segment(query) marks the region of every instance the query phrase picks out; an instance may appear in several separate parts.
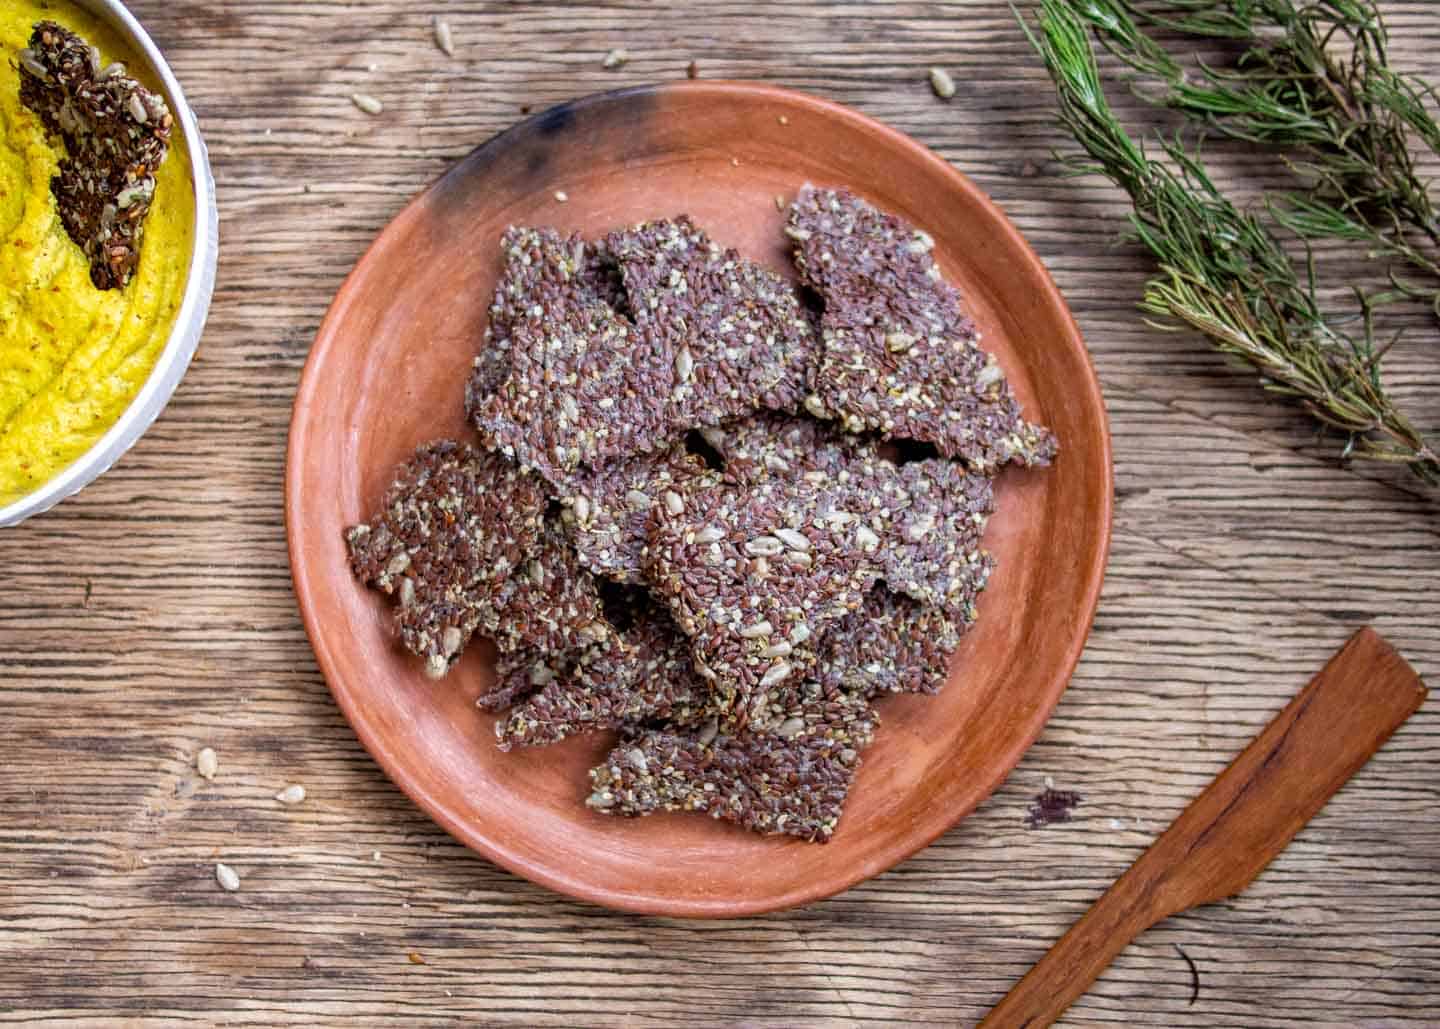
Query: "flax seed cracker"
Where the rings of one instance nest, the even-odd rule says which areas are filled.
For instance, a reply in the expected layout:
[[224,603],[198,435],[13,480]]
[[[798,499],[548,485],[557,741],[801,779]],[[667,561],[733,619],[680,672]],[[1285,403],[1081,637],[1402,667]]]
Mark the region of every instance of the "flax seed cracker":
[[1049,463],[1057,449],[1050,431],[1026,422],[998,363],[980,347],[977,330],[961,308],[959,293],[943,279],[931,253],[933,242],[924,232],[844,191],[804,187],[790,209],[786,231],[795,243],[794,259],[803,279],[823,300],[821,355],[815,373],[815,390],[806,405],[817,415],[836,417],[849,432],[878,431],[888,437],[932,442],[944,456],[961,458],[978,471],[989,471],[1011,461],[1032,465]]

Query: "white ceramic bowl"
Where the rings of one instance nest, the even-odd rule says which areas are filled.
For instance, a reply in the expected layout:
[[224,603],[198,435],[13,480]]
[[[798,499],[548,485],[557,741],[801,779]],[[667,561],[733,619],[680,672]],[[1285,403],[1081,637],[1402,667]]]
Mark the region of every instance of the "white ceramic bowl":
[[11,526],[48,509],[87,485],[104,472],[143,435],[166,405],[188,367],[200,339],[213,292],[218,254],[218,219],[214,183],[207,152],[195,118],[174,75],[150,37],[124,5],[114,0],[71,0],[111,26],[137,56],[142,57],[156,80],[160,81],[192,166],[195,216],[193,249],[183,299],[166,345],[145,384],[115,424],[82,456],[37,489],[0,509],[0,527]]

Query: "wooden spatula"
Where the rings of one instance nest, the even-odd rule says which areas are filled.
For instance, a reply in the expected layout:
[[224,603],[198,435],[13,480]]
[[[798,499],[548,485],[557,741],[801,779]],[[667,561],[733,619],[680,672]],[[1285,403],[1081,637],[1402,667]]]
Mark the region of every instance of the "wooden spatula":
[[1291,703],[1176,820],[985,1018],[981,1027],[1037,1027],[1050,1025],[1137,935],[1168,916],[1240,893],[1424,700],[1427,691],[1412,667],[1379,635],[1369,628],[1359,631]]

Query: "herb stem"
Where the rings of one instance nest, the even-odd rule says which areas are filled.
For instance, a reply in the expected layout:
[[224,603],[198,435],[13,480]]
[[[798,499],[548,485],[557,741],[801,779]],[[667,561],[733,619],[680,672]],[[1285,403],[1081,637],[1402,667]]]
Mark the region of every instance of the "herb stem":
[[1440,458],[1388,396],[1381,381],[1368,301],[1362,336],[1349,336],[1325,318],[1316,300],[1313,262],[1304,282],[1279,241],[1255,216],[1238,210],[1216,187],[1201,161],[1177,140],[1160,140],[1159,147],[1169,162],[1152,160],[1120,124],[1108,104],[1087,30],[1100,15],[1118,10],[1109,0],[1041,0],[1037,29],[1021,18],[1021,25],[1056,86],[1061,120],[1091,160],[1077,166],[1100,172],[1131,196],[1133,237],[1154,256],[1159,273],[1147,283],[1140,307],[1154,326],[1168,330],[1191,328],[1204,334],[1220,352],[1258,373],[1262,388],[1304,406],[1319,423],[1347,435],[1342,456],[1406,465],[1425,482],[1440,482]]
[[[1307,239],[1329,237],[1364,242],[1376,256],[1407,265],[1427,278],[1426,285],[1397,285],[1397,295],[1426,299],[1440,316],[1440,260],[1428,249],[1440,249],[1440,200],[1419,173],[1409,146],[1413,136],[1440,155],[1440,128],[1426,103],[1435,99],[1435,89],[1417,77],[1397,73],[1389,64],[1387,32],[1374,0],[1169,0],[1140,7],[1131,0],[1077,0],[1071,7],[1095,31],[1108,50],[1135,71],[1164,84],[1159,94],[1136,90],[1144,100],[1177,110],[1232,138],[1297,151],[1299,158],[1288,163],[1307,180],[1307,190],[1291,193],[1272,212],[1285,227]],[[1250,45],[1229,70],[1202,65],[1195,78],[1137,26],[1137,19],[1194,35],[1243,41]]]

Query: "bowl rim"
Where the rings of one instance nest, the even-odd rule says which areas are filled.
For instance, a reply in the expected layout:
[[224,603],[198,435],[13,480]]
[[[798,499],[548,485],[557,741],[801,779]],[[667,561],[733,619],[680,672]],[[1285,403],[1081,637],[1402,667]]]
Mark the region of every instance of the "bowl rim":
[[[385,223],[340,285],[317,333],[299,380],[288,440],[284,499],[288,550],[297,604],[321,674],[354,733],[388,779],[448,834],[490,862],[559,894],[633,914],[699,919],[747,917],[792,909],[833,897],[915,856],[974,812],[1009,776],[1040,735],[1069,684],[1093,628],[1113,542],[1114,462],[1109,417],[1093,358],[1075,319],[1044,263],[1002,209],[971,179],[934,151],[911,136],[849,106],[802,91],[762,82],[717,79],[666,81],[589,94],[536,113],[493,135],[426,185]],[[641,896],[590,884],[583,877],[535,864],[456,816],[423,785],[394,770],[388,740],[365,718],[361,693],[335,681],[328,639],[321,633],[315,608],[305,597],[318,589],[302,551],[303,463],[298,456],[310,430],[302,417],[308,406],[300,402],[313,387],[312,373],[340,337],[336,330],[351,302],[349,287],[392,225],[417,215],[430,192],[481,154],[505,146],[507,137],[556,121],[558,114],[665,90],[712,91],[809,108],[830,116],[859,122],[906,148],[944,174],[954,189],[985,210],[1039,274],[1047,299],[1083,358],[1086,374],[1073,387],[1100,416],[1095,430],[1105,474],[1097,518],[1098,537],[1088,571],[1088,589],[1076,614],[1083,629],[1075,635],[1061,662],[1060,670],[1038,700],[1043,712],[1005,758],[985,774],[985,782],[974,805],[913,838],[877,863],[863,863],[820,888],[800,888],[782,896],[705,901]]]
[[214,289],[218,263],[218,212],[212,168],[198,122],[170,66],[142,25],[119,0],[71,0],[75,5],[105,22],[147,63],[149,71],[159,80],[181,131],[190,162],[194,208],[193,239],[184,295],[165,345],[143,385],[119,417],[84,453],[35,489],[0,507],[0,528],[14,526],[49,509],[84,488],[105,472],[143,436],[165,407],[186,372],[202,336]]

